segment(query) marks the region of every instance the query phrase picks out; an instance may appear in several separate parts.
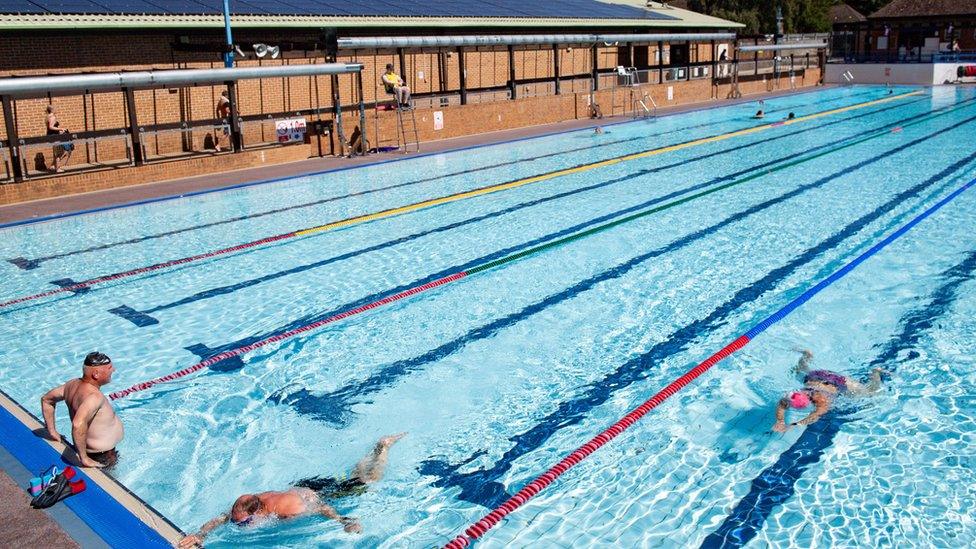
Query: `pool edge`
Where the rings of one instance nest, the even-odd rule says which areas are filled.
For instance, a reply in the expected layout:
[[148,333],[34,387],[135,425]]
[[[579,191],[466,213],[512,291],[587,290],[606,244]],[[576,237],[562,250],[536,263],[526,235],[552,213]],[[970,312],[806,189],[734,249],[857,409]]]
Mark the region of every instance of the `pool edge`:
[[[83,493],[89,496],[66,499],[61,511],[71,513],[109,546],[120,546],[120,539],[86,519],[84,515],[104,516],[107,520],[125,524],[141,526],[144,531],[131,533],[143,535],[143,539],[158,539],[160,546],[173,546],[186,534],[161,513],[140,498],[118,481],[98,469],[76,468],[96,489],[90,485]],[[70,464],[63,459],[65,453],[74,453],[65,444],[44,439],[35,435],[35,431],[43,428],[42,422],[1,389],[0,389],[0,432],[7,432],[0,440],[0,445],[5,453],[28,471],[32,471],[31,461],[45,463]],[[62,512],[48,514],[56,524],[83,547],[89,546],[75,537],[87,534],[65,520]],[[10,471],[0,459],[0,468],[15,480],[20,476],[17,471]],[[16,445],[17,440],[27,441],[29,445]],[[114,508],[105,504],[113,502],[118,505]]]

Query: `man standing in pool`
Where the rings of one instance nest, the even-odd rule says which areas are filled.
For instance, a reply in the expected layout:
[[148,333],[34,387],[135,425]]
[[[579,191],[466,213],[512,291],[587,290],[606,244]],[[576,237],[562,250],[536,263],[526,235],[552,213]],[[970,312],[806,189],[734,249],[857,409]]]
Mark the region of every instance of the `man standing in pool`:
[[[803,350],[798,363],[792,371],[802,378],[804,385],[803,389],[791,392],[779,401],[776,412],[776,422],[772,428],[776,432],[784,433],[792,426],[813,424],[829,411],[835,399],[840,395],[863,396],[875,393],[880,389],[882,369],[877,367],[871,371],[869,383],[865,385],[842,375],[828,370],[810,370],[809,364],[814,356],[809,350]],[[804,409],[812,404],[816,408],[805,418],[787,425],[784,420],[787,408]]]
[[124,436],[123,426],[111,405],[101,391],[101,387],[109,383],[115,370],[110,358],[99,352],[92,352],[86,356],[81,378],[71,380],[64,384],[51,390],[41,398],[41,408],[48,436],[51,440],[60,441],[61,437],[56,428],[55,417],[55,407],[58,402],[65,401],[71,418],[73,442],[81,465],[87,467],[111,467],[118,461],[117,445]]
[[331,477],[315,477],[297,482],[289,490],[240,495],[234,503],[230,511],[209,521],[195,534],[187,536],[179,543],[179,548],[189,548],[202,544],[204,538],[213,530],[229,520],[240,526],[247,525],[257,518],[268,517],[287,519],[313,514],[320,514],[325,517],[336,520],[342,524],[347,533],[361,533],[362,527],[355,518],[341,515],[325,501],[361,494],[366,491],[368,485],[381,479],[388,461],[389,448],[407,434],[401,433],[381,438],[370,453],[360,460],[347,479],[338,479]]

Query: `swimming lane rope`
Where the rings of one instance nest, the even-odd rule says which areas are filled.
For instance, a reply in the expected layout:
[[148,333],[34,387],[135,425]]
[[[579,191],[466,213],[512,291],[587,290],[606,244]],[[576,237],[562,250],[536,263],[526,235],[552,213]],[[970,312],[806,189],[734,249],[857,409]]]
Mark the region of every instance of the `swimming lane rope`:
[[645,158],[756,133],[785,125],[789,125],[902,99],[923,93],[916,91],[812,114],[787,121],[762,125],[640,152],[571,167],[503,183],[491,185],[363,215],[348,218],[313,227],[281,234],[208,252],[95,278],[39,293],[0,302],[2,308],[64,293],[82,290],[98,284],[113,281],[245,250],[272,243],[395,216],[427,208],[528,185],[566,175],[578,173],[637,159]]
[[557,464],[530,482],[513,496],[466,529],[463,534],[458,536],[445,545],[445,549],[462,549],[494,527],[506,516],[523,505],[564,473],[626,430],[649,412],[721,361],[745,346],[753,339],[811,299],[821,291],[846,275],[856,267],[906,233],[922,221],[976,184],[975,179],[970,181],[923,212],[860,255],[751,328],[745,333],[672,382],[659,392],[630,412],[613,425],[572,452]]
[[[110,399],[115,400],[136,392],[148,389],[158,384],[176,380],[225,360],[245,354],[251,351],[292,337],[361,313],[417,294],[515,261],[610,229],[631,221],[649,216],[703,197],[827,155],[888,134],[887,129],[833,148],[785,162],[770,169],[658,206],[623,217],[574,234],[519,251],[498,259],[484,263],[408,289],[276,335],[260,340],[248,345],[222,352],[181,370],[155,379],[140,383],[109,395]],[[931,116],[904,125],[905,127],[931,120]]]

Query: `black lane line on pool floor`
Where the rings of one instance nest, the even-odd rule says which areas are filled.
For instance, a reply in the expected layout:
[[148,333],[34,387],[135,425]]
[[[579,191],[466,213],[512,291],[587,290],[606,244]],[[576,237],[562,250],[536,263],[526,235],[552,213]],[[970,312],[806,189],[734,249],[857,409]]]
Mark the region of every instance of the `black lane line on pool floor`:
[[[21,257],[11,258],[6,261],[24,270],[32,270],[40,267],[43,262],[134,244],[184,233],[267,216],[298,209],[306,208],[347,199],[439,180],[533,161],[551,157],[659,137],[693,129],[698,129],[733,122],[737,119],[727,119],[684,127],[653,134],[595,144],[474,168],[367,190],[279,208],[253,214],[249,214],[212,222],[110,243],[92,246],[87,248],[32,258]],[[832,99],[783,107],[769,111],[771,113],[852,99],[856,97],[876,94],[875,90]],[[885,96],[879,93],[879,98]]]
[[[290,403],[325,421],[344,422],[349,418],[350,408],[368,394],[381,390],[401,377],[418,370],[428,363],[445,357],[459,350],[469,343],[492,336],[500,330],[522,320],[546,307],[570,298],[584,290],[577,286],[566,290],[522,311],[468,332],[463,336],[419,356],[399,361],[381,368],[374,374],[360,382],[352,383],[326,394],[315,395],[303,387],[296,392],[281,391],[275,397],[278,401]],[[658,253],[654,252],[644,260],[678,249],[691,243],[693,239],[685,238],[673,243]],[[734,217],[696,234],[700,239],[732,222]],[[202,346],[193,346],[202,359],[214,355],[215,351]],[[796,190],[773,200],[780,201],[793,197]],[[847,172],[842,171],[831,176],[836,178]],[[595,280],[582,283],[589,287]]]
[[270,244],[303,237],[313,234],[340,229],[424,210],[463,200],[513,189],[585,171],[594,170],[632,161],[771,130],[780,126],[804,123],[815,119],[885,103],[896,102],[908,97],[919,95],[923,92],[918,91],[828,110],[787,121],[771,123],[688,141],[676,144],[618,156],[594,162],[583,163],[572,167],[548,172],[530,177],[495,183],[464,191],[432,198],[400,206],[344,218],[315,226],[299,229],[193,255],[163,261],[150,265],[99,276],[69,286],[18,297],[0,302],[0,309],[59,295],[78,289],[172,268],[237,253]]
[[[260,277],[202,291],[187,297],[146,309],[139,310],[124,304],[108,310],[140,327],[150,326],[160,323],[152,314],[162,311],[203,300],[228,294],[263,283],[310,270],[434,234],[447,231],[544,203],[634,179],[634,178],[688,165],[695,162],[757,146],[864,117],[913,105],[927,99],[923,99],[892,105],[876,110],[769,138],[657,167],[638,171],[628,175],[519,204],[493,212],[399,238],[315,262],[268,274]],[[798,154],[806,154],[832,147],[850,140],[931,115],[936,111],[929,111],[849,136],[842,139],[786,155],[764,163],[656,198],[611,215],[620,215],[732,179],[751,172],[769,167],[789,159]],[[605,220],[604,216],[575,226],[582,229]],[[58,284],[73,284],[72,280],[60,280]]]
[[[975,152],[943,170],[938,174],[899,194],[891,200],[770,273],[758,281],[744,288],[705,317],[681,328],[643,354],[623,364],[599,380],[586,385],[587,389],[574,399],[560,403],[556,410],[545,417],[529,430],[507,438],[513,445],[492,467],[461,473],[472,463],[487,454],[488,450],[479,450],[463,461],[454,464],[438,459],[425,460],[420,467],[420,473],[436,477],[435,486],[461,488],[458,498],[492,509],[510,496],[498,479],[505,475],[517,459],[529,452],[539,449],[550,437],[563,428],[580,423],[593,408],[606,402],[618,391],[646,377],[652,368],[686,349],[703,334],[711,332],[723,324],[742,307],[754,302],[799,269],[858,233],[870,223],[879,219],[903,202],[976,160]],[[894,153],[890,151],[882,156],[859,164],[871,163]],[[626,271],[634,265],[633,260],[625,265]],[[612,272],[603,278],[616,278]],[[902,145],[901,150],[910,148]]]
[[[451,267],[423,278],[386,291],[372,294],[324,313],[317,313],[294,320],[283,326],[264,334],[258,334],[213,348],[201,343],[191,345],[184,348],[200,357],[201,361],[205,361],[215,356],[237,349],[251,346],[257,342],[277,337],[281,334],[295,331],[303,327],[346,312],[410,290],[465,270],[479,266],[498,257],[508,256],[519,248],[536,245],[552,238],[542,238],[525,244],[497,252],[462,265]],[[900,146],[882,155],[856,165],[842,173],[836,174],[832,177],[839,177],[851,169],[857,169],[937,136],[975,120],[975,116],[933,133]],[[243,367],[243,360],[239,354],[209,366],[211,370],[221,372],[237,371]],[[559,233],[569,233],[576,232],[574,227]],[[830,178],[825,178],[820,184],[825,184]]]
[[[794,495],[796,483],[810,466],[816,464],[832,444],[835,437],[845,424],[854,420],[853,409],[830,411],[819,421],[807,427],[793,445],[781,454],[775,463],[765,469],[751,481],[751,489],[737,504],[718,528],[705,538],[700,547],[706,549],[742,547],[758,535],[774,508],[784,503]],[[946,281],[934,291],[925,305],[911,310],[902,316],[899,323],[902,329],[887,342],[878,356],[866,368],[883,367],[891,374],[895,373],[899,353],[917,347],[920,340],[952,307],[958,298],[960,286],[976,278],[976,250],[966,254],[962,262],[941,273],[939,279]],[[911,361],[917,354],[906,358]]]

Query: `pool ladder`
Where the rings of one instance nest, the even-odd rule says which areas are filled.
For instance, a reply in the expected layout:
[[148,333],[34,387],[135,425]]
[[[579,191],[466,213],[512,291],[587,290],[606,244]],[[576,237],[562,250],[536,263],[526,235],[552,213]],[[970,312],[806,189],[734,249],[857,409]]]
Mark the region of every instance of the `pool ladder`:
[[[656,118],[658,106],[652,97],[648,93],[644,93],[642,97],[634,100],[632,112],[635,119],[640,118]],[[650,109],[648,106],[650,104]]]

